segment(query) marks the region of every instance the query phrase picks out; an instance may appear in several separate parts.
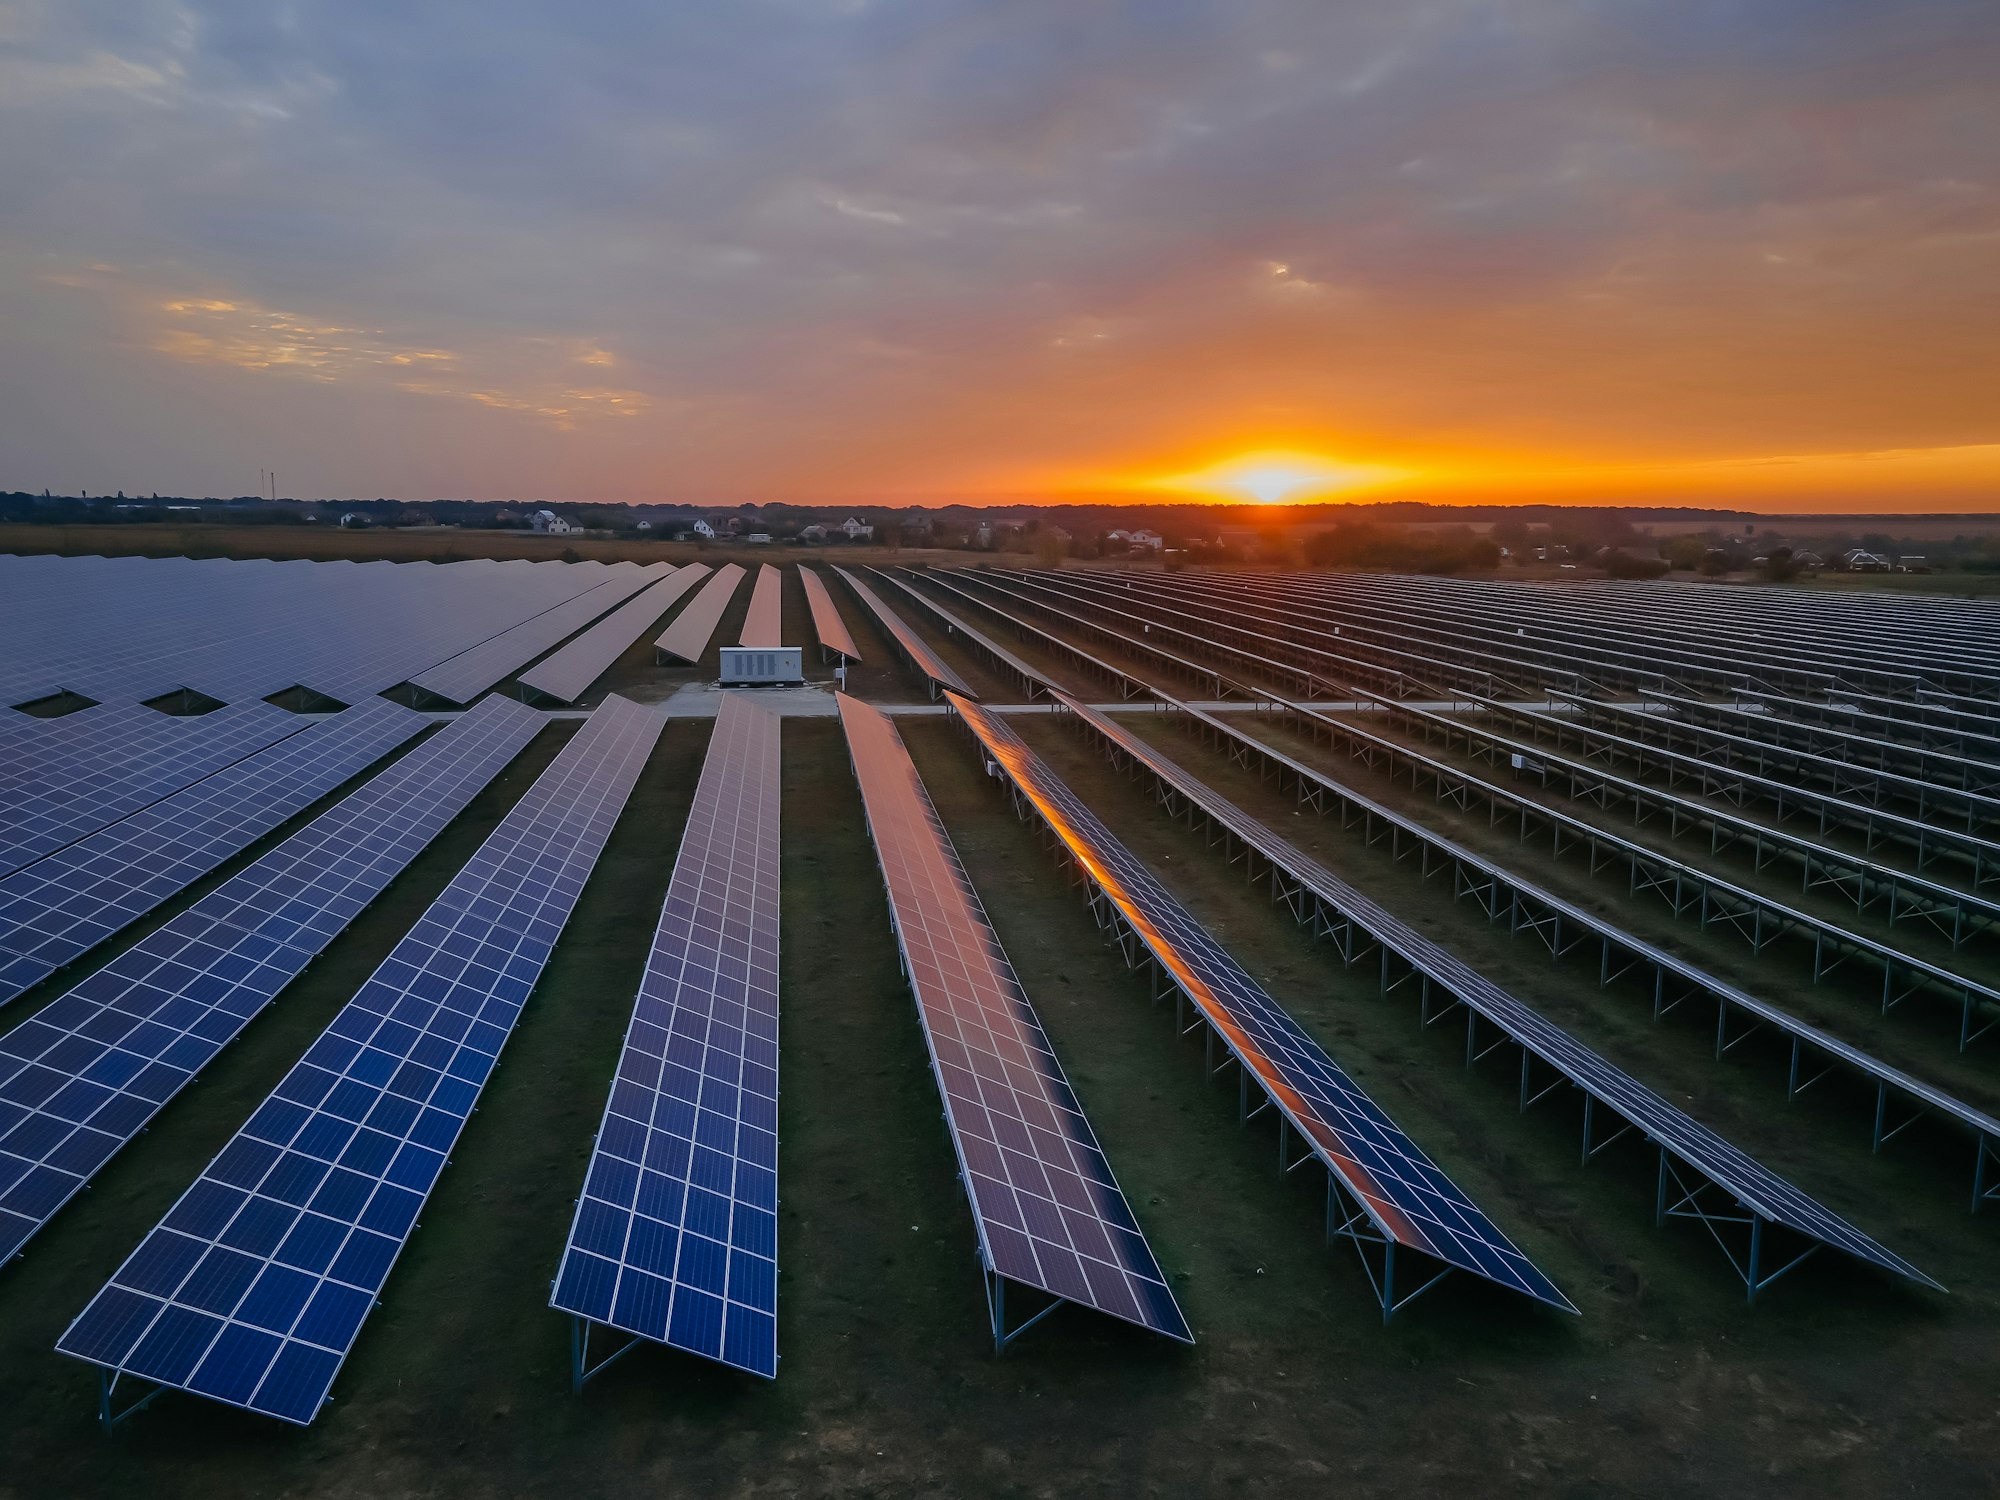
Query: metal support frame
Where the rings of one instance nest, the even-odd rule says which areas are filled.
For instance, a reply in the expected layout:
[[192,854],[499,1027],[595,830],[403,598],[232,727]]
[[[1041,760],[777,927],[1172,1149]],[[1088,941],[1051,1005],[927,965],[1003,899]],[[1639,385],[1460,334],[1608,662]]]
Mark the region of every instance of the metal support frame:
[[572,1315],[571,1361],[572,1392],[581,1392],[585,1384],[642,1343],[652,1342],[638,1335],[628,1335],[625,1342],[611,1353],[591,1365],[589,1358],[590,1331],[594,1327],[609,1327],[577,1315]]
[[[1329,1173],[1327,1179],[1326,1240],[1330,1246],[1336,1238],[1345,1238],[1354,1244],[1382,1314],[1385,1327],[1393,1315],[1450,1275],[1454,1268],[1446,1265],[1424,1278],[1413,1290],[1396,1295],[1397,1242],[1383,1234],[1358,1205],[1346,1210],[1346,1205],[1355,1201],[1342,1189],[1336,1177]],[[1373,1253],[1380,1249],[1379,1271]]]
[[995,1356],[999,1357],[1014,1340],[1062,1306],[1067,1305],[1068,1299],[1057,1297],[1010,1330],[1006,1326],[1005,1291],[1009,1280],[991,1267],[982,1265],[982,1270]]
[[[1656,1225],[1664,1226],[1669,1218],[1693,1219],[1707,1229],[1745,1285],[1747,1302],[1754,1304],[1760,1292],[1823,1248],[1817,1241],[1809,1242],[1805,1249],[1773,1270],[1765,1271],[1766,1232],[1779,1226],[1737,1201],[1730,1208],[1710,1209],[1701,1202],[1702,1194],[1719,1190],[1714,1183],[1703,1178],[1690,1188],[1681,1171],[1680,1165],[1664,1145],[1659,1148],[1659,1173],[1656,1203]],[[1741,1256],[1723,1231],[1734,1226],[1748,1228],[1747,1250]],[[1678,1197],[1670,1197],[1669,1186]]]
[[[127,1372],[99,1367],[99,1422],[106,1431],[113,1430],[130,1418],[144,1410],[166,1391],[175,1388],[167,1385],[155,1385],[144,1395],[120,1409],[114,1406],[114,1394],[119,1382],[127,1377]],[[136,1381],[141,1377],[130,1377]]]

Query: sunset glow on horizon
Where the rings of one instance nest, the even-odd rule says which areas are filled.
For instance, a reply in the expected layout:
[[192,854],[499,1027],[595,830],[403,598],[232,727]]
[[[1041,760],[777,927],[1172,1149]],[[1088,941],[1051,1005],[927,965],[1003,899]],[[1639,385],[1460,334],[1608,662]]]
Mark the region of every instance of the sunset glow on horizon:
[[1317,501],[1683,505],[1800,511],[1991,511],[2000,494],[2000,299],[1993,294],[2000,205],[2000,12],[1967,6],[1697,12],[1658,2],[1600,12],[1508,0],[1472,14],[1429,0],[1394,9],[1251,0],[1137,11],[876,0],[769,0],[714,12],[613,3],[597,16],[513,0],[488,19],[475,65],[451,13],[366,0],[246,17],[199,1],[143,0],[111,11],[30,7],[0,39],[0,186],[13,210],[0,234],[2,489],[239,495],[268,468],[297,496],[1001,505],[1086,498],[1263,505]]

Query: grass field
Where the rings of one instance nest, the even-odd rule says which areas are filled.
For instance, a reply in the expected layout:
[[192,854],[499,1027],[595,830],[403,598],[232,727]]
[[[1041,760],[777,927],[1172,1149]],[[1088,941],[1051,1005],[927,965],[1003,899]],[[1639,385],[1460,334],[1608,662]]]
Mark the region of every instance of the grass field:
[[[1351,970],[1061,720],[1021,715],[1020,730],[1240,960],[1569,1294],[1583,1316],[1555,1315],[1456,1276],[1384,1326],[1351,1250],[1325,1248],[1318,1175],[1281,1177],[1269,1124],[1237,1125],[1235,1084],[1205,1082],[1201,1055],[1097,931],[1077,889],[985,774],[961,727],[940,715],[898,720],[928,787],[1196,1333],[1191,1350],[1070,1308],[993,1357],[967,1215],[837,721],[794,717],[784,726],[780,1378],[768,1384],[663,1349],[641,1349],[573,1396],[567,1325],[547,1295],[709,732],[703,720],[671,722],[326,1411],[302,1431],[171,1393],[111,1435],[96,1426],[94,1372],[51,1352],[57,1335],[553,756],[570,727],[553,725],[238,1042],[0,1276],[0,1500],[78,1495],[667,1496],[1481,1494],[1990,1494],[2000,1368],[1991,1221],[1967,1215],[1963,1143],[1917,1132],[1871,1155],[1865,1108],[1831,1087],[1793,1104],[1754,1048],[1717,1063],[1700,1020],[1667,1022],[1477,918],[1474,910],[1155,715],[1127,721],[1206,781],[1944,1282],[1950,1295],[1911,1290],[1821,1255],[1750,1305],[1717,1249],[1695,1225],[1653,1228],[1651,1158],[1634,1146],[1579,1165],[1577,1109],[1561,1098],[1519,1115],[1510,1066],[1464,1067],[1462,1031],[1421,1029],[1409,998],[1379,996],[1369,967]],[[1526,873],[1991,1105],[1985,1059],[1959,1055],[1915,1017],[1895,1016],[1598,890],[1576,867],[1494,840]],[[868,662],[850,685],[885,703],[922,699],[879,632],[839,585],[833,590]],[[713,672],[654,666],[647,633],[597,687],[657,701]],[[984,694],[1016,697],[960,643],[924,622],[925,637]],[[1372,772],[1361,789],[1424,819],[1450,821],[1429,801]],[[1345,760],[1262,722],[1291,751],[1352,779]],[[787,637],[807,640],[802,590],[786,579]],[[72,974],[20,1001],[9,1022],[50,1001]],[[715,638],[732,639],[750,594],[745,585]]]

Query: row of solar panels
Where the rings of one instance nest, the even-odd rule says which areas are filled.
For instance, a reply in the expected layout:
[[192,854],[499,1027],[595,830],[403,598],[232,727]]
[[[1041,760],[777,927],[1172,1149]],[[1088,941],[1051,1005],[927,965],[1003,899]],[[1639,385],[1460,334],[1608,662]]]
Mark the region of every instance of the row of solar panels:
[[[1411,678],[1403,691],[1370,694],[1378,705],[1415,724],[1423,733],[1472,738],[1482,754],[1516,756],[1530,751],[1527,744],[1486,728],[1478,719],[1524,725],[1536,740],[1582,741],[1585,760],[1540,753],[1535,758],[1553,773],[1621,799],[1638,799],[1650,808],[1671,810],[1677,822],[1722,830],[1730,837],[1769,839],[1807,862],[1861,875],[1870,901],[1885,881],[1964,911],[1967,923],[1990,926],[2000,907],[1980,897],[1980,888],[2000,875],[2000,844],[1962,828],[1914,818],[1868,801],[1852,800],[1764,777],[1578,723],[1577,713],[1550,714],[1459,689],[1479,714],[1445,716],[1403,701],[1412,695],[1436,696],[1438,686]],[[1305,687],[1339,683],[1356,692],[1355,663],[1340,639],[1316,633],[1299,622],[1247,611],[1232,598],[1180,598],[1178,580],[1160,584],[1096,577],[1011,574],[1012,581],[1125,629],[1159,636],[1181,648],[1212,656],[1226,651],[1277,676],[1292,667],[1309,673]],[[1669,783],[1665,789],[1599,768],[1621,758],[1661,772]],[[1811,814],[1822,833],[1818,839],[1792,834],[1780,825],[1788,813]],[[1826,841],[1826,833],[1848,830],[1868,853],[1860,857]],[[1761,823],[1732,809],[1754,799],[1774,808],[1774,818]],[[1873,852],[1886,845],[1903,852],[1911,870],[1888,866]],[[1692,781],[1701,795],[1689,797],[1671,790],[1675,782]]]
[[[145,833],[147,853],[164,846],[159,824],[200,816],[191,805],[210,798],[225,819],[277,765],[299,774],[327,733],[342,738],[355,723],[404,723],[414,732],[416,721],[370,703],[328,720],[291,714],[257,699],[198,715],[177,716],[127,702],[104,703],[50,720],[17,715],[0,736],[0,880],[61,852],[63,858],[13,879],[0,896],[0,1000],[35,981],[34,959],[58,967],[109,931],[101,925],[113,908],[139,914],[117,882],[91,881],[79,868],[111,857],[103,845]],[[482,643],[416,679],[416,686],[452,701],[471,701],[532,656],[573,635],[569,643],[521,675],[525,687],[562,703],[576,700],[638,635],[709,571],[699,566],[674,571],[630,569]],[[777,570],[765,568],[760,578],[758,613],[747,630],[776,632]],[[710,618],[688,649],[698,658],[714,626]],[[718,617],[730,590],[713,593]],[[280,797],[277,807],[296,811],[297,799]],[[37,897],[63,915],[33,908]],[[93,892],[103,912],[87,912]],[[322,734],[315,723],[340,726]]]
[[1339,619],[1360,639],[1384,645],[1418,645],[1474,668],[1555,686],[1576,673],[1603,683],[1663,687],[1667,678],[1704,686],[1877,693],[1906,700],[1926,692],[1991,701],[2000,661],[1990,642],[1997,614],[1984,602],[1965,613],[1958,600],[1817,600],[1807,611],[1793,607],[1801,596],[1668,585],[1559,587],[1498,581],[1403,578],[1368,575],[1181,574],[1177,582],[1306,615]]
[[[1543,936],[1560,951],[1583,934],[1595,934],[1604,946],[1603,983],[1634,963],[1651,967],[1657,1009],[1667,1009],[1691,990],[1713,997],[1724,1028],[1732,1016],[1751,1027],[1766,1024],[1781,1028],[1793,1043],[1792,1092],[1814,1081],[1799,1070],[1808,1048],[1816,1059],[1845,1066],[1871,1084],[1879,1097],[1875,1126],[1877,1143],[1909,1124],[1912,1114],[1892,1123],[1885,1111],[1892,1096],[1915,1115],[1932,1113],[1966,1129],[1975,1139],[1974,1203],[1993,1195],[1992,1168],[2000,1159],[2000,1126],[1983,1112],[1723,982],[1560,900],[1362,797],[1323,774],[1284,759],[1243,732],[1168,698],[1162,700],[1196,717],[1238,746],[1254,746],[1267,762],[1282,762],[1304,794],[1316,798],[1330,791],[1339,801],[1343,824],[1357,813],[1368,829],[1384,828],[1408,846],[1445,854],[1441,867],[1457,867],[1488,902],[1513,901],[1515,921]],[[1124,733],[1044,681],[1047,690],[1110,738]],[[984,607],[1044,643],[1055,638],[987,601]],[[952,618],[924,594],[911,594],[947,619]],[[1490,994],[1479,995],[1483,1015],[1495,1013]],[[1969,1013],[1977,994],[1962,995]],[[1368,733],[1343,723],[1344,733]],[[1427,873],[1433,865],[1427,852],[1423,862]],[[1036,671],[1012,658],[1021,671]],[[1488,908],[1497,917],[1502,910],[1498,904]],[[1136,757],[1131,744],[1120,747]]]
[[513,631],[587,593],[622,598],[648,581],[653,571],[633,564],[495,562],[480,560],[443,565],[17,557],[0,556],[0,633],[11,643],[7,662],[0,666],[0,704],[14,705],[66,691],[99,701],[144,700],[186,688],[226,703],[264,698],[299,684],[341,702],[357,702],[476,652],[491,660],[494,639],[523,641],[522,650],[488,680],[497,681],[554,641],[535,646]]
[[[1804,814],[1817,823],[1822,835],[1846,829],[1869,851],[1885,844],[1903,853],[1918,869],[1944,867],[1944,875],[1975,891],[1995,877],[2000,802],[1891,773],[1846,768],[1826,757],[1787,756],[1780,779],[1746,766],[1741,744],[1706,726],[1686,725],[1667,744],[1657,731],[1664,718],[1552,690],[1557,700],[1546,708],[1495,700],[1482,687],[1458,684],[1453,689],[1484,720],[1508,724],[1561,749],[1574,742],[1588,762],[1629,764],[1664,779],[1669,787],[1690,782],[1703,797],[1769,806],[1777,823]],[[1100,602],[1143,610],[1146,622],[1199,649],[1204,637],[1302,664],[1329,681],[1346,682],[1381,669],[1386,657],[1412,667],[1409,681],[1395,680],[1386,697],[1435,696],[1444,683],[1421,681],[1420,664],[1401,646],[1373,650],[1365,662],[1354,658],[1352,623],[1315,629],[1305,614],[1245,602],[1240,594],[1171,580],[1160,584],[1098,578],[1063,583],[1069,590],[1084,589]],[[1522,746],[1495,735],[1481,741],[1499,751],[1517,754]]]
[[[221,573],[164,564],[154,573],[97,559],[0,559],[0,580],[25,571],[33,584],[0,608],[0,619],[19,617],[14,668],[0,674],[0,703],[13,704],[67,691],[98,701],[82,714],[46,719],[10,711],[0,715],[0,755],[66,767],[62,786],[12,784],[0,811],[0,836],[23,848],[61,833],[61,802],[118,773],[115,767],[70,765],[60,752],[73,741],[100,756],[147,757],[161,773],[170,769],[159,745],[220,739],[202,717],[139,713],[135,701],[187,690],[233,706],[239,738],[274,722],[257,714],[257,701],[298,685],[339,702],[369,697],[405,682],[439,700],[466,704],[531,662],[522,684],[556,702],[573,702],[646,629],[710,571],[704,566],[488,563],[450,565],[230,564]],[[718,586],[662,641],[664,649],[698,659],[734,590]],[[775,644],[780,635],[780,572],[760,568],[744,644]],[[106,617],[123,623],[114,634],[103,629]],[[732,564],[722,574],[734,582],[743,572]]]
[[[1126,932],[1197,1012],[1329,1173],[1329,1226],[1383,1255],[1377,1286],[1386,1316],[1413,1292],[1397,1290],[1393,1268],[1396,1247],[1566,1306],[1567,1302],[1290,1019],[996,715],[954,694],[950,705],[976,732],[991,762],[1057,838]],[[1752,1295],[1774,1274],[1760,1256],[1762,1226],[1783,1226],[1814,1246],[1826,1244],[1920,1281],[1922,1274],[1413,931],[1103,717],[1048,684],[1059,703],[1090,722],[1129,758],[1147,764],[1180,795],[1227,823],[1242,841],[1301,876],[1322,908],[1366,929],[1370,939],[1421,970],[1425,985],[1442,985],[1572,1084],[1660,1146],[1663,1183],[1672,1169],[1682,1189],[1661,1213],[1727,1222],[1707,1201],[1720,1194],[1753,1224],[1753,1250],[1741,1264]]]
[[[1763,890],[1729,879],[1434,757],[1368,727],[1372,714],[1348,712],[1271,697],[1265,700],[1289,713],[1301,727],[1333,740],[1372,766],[1389,768],[1435,790],[1440,800],[1460,810],[1484,805],[1496,822],[1502,815],[1519,824],[1520,837],[1546,833],[1552,854],[1586,859],[1594,875],[1609,865],[1628,875],[1631,894],[1656,895],[1667,902],[1674,916],[1740,934],[1755,950],[1798,954],[1814,983],[1858,962],[1877,978],[1880,1002],[1885,1012],[1916,994],[1942,1001],[1956,1010],[1962,1048],[2000,1019],[2000,991],[1965,971],[1777,900]],[[972,594],[943,579],[933,579],[1055,650],[1067,639],[1024,618],[1022,610],[1045,613],[1067,630],[1085,629],[1134,655],[1172,666],[1185,660],[1153,643],[1152,637],[1128,634],[980,573]],[[1068,657],[1116,682],[1126,691],[1150,692],[1143,679],[1071,645]],[[1245,697],[1258,698],[1258,690],[1225,678]],[[1890,911],[1890,918],[1924,915],[1920,908]]]
[[[1532,827],[1551,831],[1558,852],[1567,844],[1615,852],[1632,866],[1634,889],[1667,889],[1679,916],[1693,904],[1702,921],[1744,915],[1757,948],[1791,930],[1807,931],[1826,952],[1864,954],[1883,972],[1885,1006],[1900,996],[1909,982],[1950,995],[1967,1008],[1966,1042],[1973,1035],[1971,1000],[1987,1000],[1990,988],[1947,965],[1821,920],[1622,835],[1432,757],[1365,726],[1382,715],[1406,720],[1437,734],[1492,740],[1465,722],[1388,696],[1360,694],[1360,702],[1380,713],[1334,715],[1325,708],[1271,697],[1260,688],[1159,644],[1163,638],[1254,671],[1262,658],[1221,631],[1212,636],[1123,610],[1055,583],[1000,579],[983,572],[959,575],[985,598],[992,595],[1048,617],[1068,629],[1083,629],[1129,652],[1241,697],[1282,703],[1322,731],[1363,747],[1362,753],[1407,767],[1462,807],[1470,796],[1520,817],[1524,834]],[[1954,948],[1973,938],[1988,942],[1994,929],[1983,919],[1990,899],[1798,835],[1751,822],[1718,807],[1634,783],[1588,766],[1566,764],[1563,773],[1589,789],[1614,784],[1644,809],[1670,812],[1660,825],[1669,836],[1713,828],[1748,846],[1761,866],[1775,853],[1796,860],[1806,890],[1821,889],[1864,910],[1879,909],[1886,923],[1938,927]]]

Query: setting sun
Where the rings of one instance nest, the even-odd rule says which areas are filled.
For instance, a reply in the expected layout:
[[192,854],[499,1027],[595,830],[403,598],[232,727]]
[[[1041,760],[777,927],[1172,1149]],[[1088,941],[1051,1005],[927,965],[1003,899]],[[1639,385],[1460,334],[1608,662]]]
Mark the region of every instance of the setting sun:
[[1378,486],[1410,477],[1410,471],[1384,465],[1353,463],[1293,452],[1262,452],[1237,456],[1199,470],[1168,476],[1152,482],[1148,487],[1193,492],[1220,499],[1267,505],[1315,499]]

